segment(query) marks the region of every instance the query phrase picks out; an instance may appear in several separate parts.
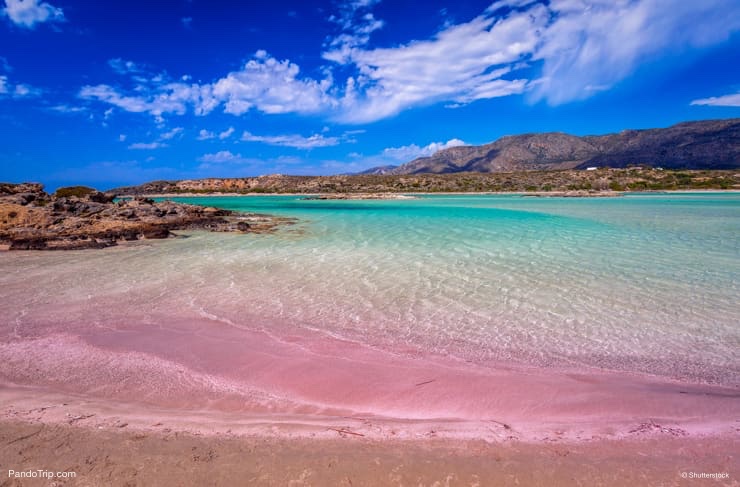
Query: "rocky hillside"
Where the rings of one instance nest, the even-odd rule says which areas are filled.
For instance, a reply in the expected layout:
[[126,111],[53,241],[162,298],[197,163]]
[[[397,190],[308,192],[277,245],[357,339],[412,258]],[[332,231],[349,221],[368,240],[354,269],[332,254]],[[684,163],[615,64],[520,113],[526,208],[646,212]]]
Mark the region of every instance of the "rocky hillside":
[[[492,143],[480,146],[460,146],[442,150],[429,157],[419,158],[395,168],[382,167],[380,174],[401,174],[479,172],[484,173],[534,170],[583,169],[590,166],[620,168],[645,165],[670,169],[740,169],[740,119],[689,122],[681,123],[665,129],[626,130],[616,134],[580,137],[559,132],[521,135],[503,137]],[[374,174],[379,173],[374,168],[364,172]]]
[[599,190],[626,191],[693,189],[740,189],[740,172],[723,170],[683,171],[662,170],[647,168],[621,169],[602,168],[594,171],[577,170],[529,171],[484,173],[470,173],[466,172],[439,174],[379,175],[375,174],[324,176],[298,176],[276,175],[246,178],[234,178],[169,181],[159,181],[131,187],[118,188],[112,191],[118,194],[132,195],[233,193],[240,194],[283,193],[316,194],[349,193],[484,192],[490,191],[501,192]]
[[0,245],[9,250],[59,250],[108,247],[123,241],[166,238],[172,235],[171,230],[196,229],[230,232],[264,231],[272,229],[279,223],[278,219],[261,215],[243,215],[220,209],[175,203],[170,201],[157,202],[146,198],[135,198],[114,202],[114,195],[102,193],[86,187],[62,188],[52,195],[45,192],[40,184],[14,184],[0,183]]

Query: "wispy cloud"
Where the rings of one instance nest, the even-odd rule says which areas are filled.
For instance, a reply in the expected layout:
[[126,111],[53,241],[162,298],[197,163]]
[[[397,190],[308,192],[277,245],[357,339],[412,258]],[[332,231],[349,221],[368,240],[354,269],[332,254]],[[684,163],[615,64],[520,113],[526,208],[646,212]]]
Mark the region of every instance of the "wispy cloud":
[[543,61],[542,74],[533,87],[532,95],[534,100],[545,99],[551,104],[555,105],[592,96],[597,92],[606,90],[632,73],[639,64],[655,59],[659,55],[680,53],[684,48],[708,46],[725,40],[740,27],[740,18],[737,14],[737,2],[733,0],[705,0],[698,2],[677,0],[552,0],[548,12],[551,19],[538,37],[538,45],[532,56],[532,61]]
[[412,42],[398,47],[373,49],[351,49],[344,58],[346,64],[353,64],[360,74],[348,79],[342,100],[343,109],[336,118],[346,122],[368,122],[391,116],[411,107],[446,101],[465,103],[480,99],[499,97],[524,92],[528,80],[523,78],[503,78],[512,75],[516,65],[536,48],[538,39],[537,32],[546,25],[548,18],[545,6],[538,5],[526,14],[515,13],[503,19],[486,13],[469,22],[448,27],[429,40]]
[[[470,21],[446,25],[432,36],[390,47],[371,47],[370,36],[384,25],[371,11],[377,0],[356,0],[339,3],[338,12],[328,19],[337,26],[337,32],[325,40],[323,58],[330,63],[320,69],[318,75],[304,74],[296,63],[288,59],[277,59],[260,49],[242,67],[208,83],[193,83],[189,77],[173,79],[162,73],[148,73],[132,62],[111,60],[112,69],[131,78],[129,88],[103,84],[86,86],[80,90],[80,98],[104,102],[130,112],[150,113],[162,124],[164,114],[181,115],[191,110],[197,115],[207,115],[218,107],[235,117],[254,111],[270,114],[292,114],[315,115],[346,123],[367,123],[390,117],[408,109],[442,102],[451,108],[481,100],[526,93],[531,103],[543,100],[554,105],[587,98],[607,90],[631,74],[640,64],[693,47],[709,46],[723,41],[740,28],[740,16],[736,16],[736,0],[705,0],[697,3],[683,0],[552,0],[546,3],[522,0],[497,1]],[[198,137],[211,138],[209,131]]]
[[[152,142],[139,142],[129,145],[128,148],[134,150],[151,150],[168,147],[170,145],[166,141],[170,141],[174,139],[184,131],[184,128],[180,127],[176,127],[168,131],[164,132],[159,135],[158,139]],[[126,137],[124,134],[118,137],[121,142],[125,141]]]
[[200,157],[198,161],[211,164],[234,163],[246,162],[247,160],[240,155],[242,154],[235,154],[228,150],[220,151],[219,152],[206,154]]
[[205,129],[201,129],[197,137],[197,140],[207,140],[216,138],[216,134],[211,131],[209,131]]
[[308,137],[293,134],[289,135],[281,135],[267,136],[255,135],[245,130],[241,138],[242,141],[255,142],[259,142],[271,145],[297,148],[302,149],[310,149],[320,147],[334,146],[340,144],[340,139],[336,137],[325,137],[319,134],[315,134]]
[[30,86],[25,84],[16,84],[14,91],[14,96],[19,98],[33,96],[38,96],[41,94],[41,90]]
[[0,56],[0,71],[9,72],[13,71],[12,67],[8,62],[6,58],[2,56]]
[[139,73],[144,72],[144,68],[140,66],[132,61],[127,61],[120,58],[109,59],[108,64],[113,71],[120,75],[123,75],[131,73]]
[[176,127],[160,135],[160,140],[170,140],[177,136],[177,135],[182,133],[185,129],[181,127]]
[[154,142],[146,143],[140,142],[138,143],[134,143],[128,146],[129,149],[136,150],[150,150],[168,147],[168,144],[160,142]]
[[224,140],[232,136],[235,131],[234,127],[229,127],[228,129],[220,133],[219,133],[218,137],[220,140]]
[[229,128],[217,134],[211,131],[205,129],[201,129],[197,137],[197,140],[208,140],[217,138],[223,140],[230,138],[235,132],[234,126]]
[[88,112],[86,107],[66,105],[67,104],[62,104],[58,105],[52,106],[48,109],[60,113],[68,114],[81,113]]
[[61,8],[58,8],[48,3],[37,0],[5,0],[5,7],[0,9],[0,13],[4,14],[15,24],[22,27],[32,29],[38,24],[46,22],[61,22],[65,20],[64,14]]
[[191,106],[196,115],[205,115],[214,109],[219,101],[213,98],[211,86],[183,82],[190,77],[183,76],[180,81],[174,81],[165,73],[155,73],[148,71],[145,67],[130,61],[124,61],[120,59],[113,59],[108,62],[112,70],[118,74],[127,77],[131,88],[127,90],[106,84],[92,85],[83,86],[78,94],[79,98],[86,100],[103,102],[133,113],[148,113],[154,116],[158,123],[164,123],[163,115],[168,114],[184,115]]
[[373,13],[369,11],[380,0],[350,0],[340,4],[338,13],[330,16],[328,20],[336,24],[339,29],[339,34],[328,39],[327,44],[328,50],[323,53],[323,57],[328,60],[340,63],[350,60],[352,51],[369,43],[371,33],[380,29],[385,25],[383,21],[375,18]]
[[701,99],[694,100],[689,104],[694,105],[716,106],[731,107],[740,107],[740,92],[735,94],[730,94],[722,96],[705,98]]
[[227,177],[264,174],[282,172],[289,172],[293,173],[305,171],[303,165],[307,162],[300,158],[289,156],[281,156],[274,158],[263,159],[259,158],[245,157],[238,153],[235,154],[227,150],[206,154],[197,159],[202,163],[197,168],[201,175],[205,174],[209,176],[217,174],[223,177]]
[[44,91],[40,89],[27,84],[20,83],[12,84],[7,75],[0,75],[0,96],[10,97],[15,99],[30,98],[41,96]]

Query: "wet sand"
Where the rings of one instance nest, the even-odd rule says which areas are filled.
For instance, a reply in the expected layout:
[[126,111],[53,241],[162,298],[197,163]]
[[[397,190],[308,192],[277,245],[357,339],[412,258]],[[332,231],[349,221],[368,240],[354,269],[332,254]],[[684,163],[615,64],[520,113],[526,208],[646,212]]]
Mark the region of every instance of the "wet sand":
[[155,325],[132,322],[109,326],[38,324],[35,330],[25,329],[31,336],[11,338],[0,344],[0,380],[9,385],[31,386],[40,391],[66,393],[113,403],[131,403],[181,414],[195,411],[213,418],[225,413],[248,417],[280,415],[304,418],[320,422],[332,417],[373,418],[374,429],[359,432],[379,438],[389,437],[393,424],[404,424],[396,434],[415,438],[418,432],[431,428],[450,438],[499,439],[479,426],[493,421],[511,426],[520,440],[540,441],[555,434],[574,441],[600,436],[623,438],[653,422],[673,429],[680,435],[726,434],[735,430],[740,413],[740,392],[737,387],[695,383],[624,372],[612,372],[582,367],[573,369],[536,367],[508,364],[475,364],[453,358],[402,350],[383,350],[305,330],[279,331],[279,327],[268,327],[270,333],[204,320],[162,320]]
[[[6,469],[73,470],[80,476],[69,485],[233,485],[235,481],[267,485],[512,485],[673,485],[681,482],[681,472],[728,472],[732,486],[740,426],[740,394],[736,387],[693,383],[635,374],[584,369],[552,369],[505,364],[480,364],[400,350],[388,351],[308,332],[267,332],[206,321],[161,319],[155,325],[130,322],[105,327],[40,321],[21,336],[8,336],[0,346],[0,464]],[[0,485],[51,485],[13,480]]]

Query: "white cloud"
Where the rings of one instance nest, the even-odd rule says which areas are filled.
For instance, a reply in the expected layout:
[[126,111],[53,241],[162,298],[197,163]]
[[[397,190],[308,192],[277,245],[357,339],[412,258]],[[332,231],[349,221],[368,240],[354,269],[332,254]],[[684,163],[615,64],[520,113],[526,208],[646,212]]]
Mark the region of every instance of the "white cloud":
[[534,50],[538,42],[537,32],[546,25],[548,18],[546,7],[539,5],[524,13],[514,13],[504,19],[484,14],[466,23],[451,26],[443,30],[430,40],[412,42],[398,47],[367,50],[353,48],[345,58],[359,70],[359,75],[348,79],[342,103],[344,110],[337,118],[346,122],[368,122],[394,115],[407,108],[443,101],[466,103],[479,99],[499,97],[524,92],[527,79],[505,79],[519,62]]
[[[476,100],[532,91],[531,100],[546,99],[551,105],[589,97],[610,87],[633,72],[637,65],[663,53],[678,52],[687,46],[699,47],[721,42],[740,27],[740,16],[734,15],[736,4],[733,0],[709,0],[701,2],[689,2],[682,0],[552,0],[547,6],[537,2],[518,0],[495,3],[481,15],[468,22],[449,26],[429,40],[412,42],[397,47],[374,49],[350,47],[338,54],[330,50],[324,54],[325,58],[356,67],[360,75],[348,78],[338,119],[347,122],[372,121],[390,116],[411,107],[443,101],[455,107]],[[514,74],[518,69],[530,67],[531,62],[543,71],[535,81]]]
[[85,112],[88,110],[84,107],[74,106],[63,104],[59,104],[61,105],[57,105],[49,107],[50,110],[60,113],[68,114]]
[[123,142],[127,139],[127,135],[123,134],[120,134],[119,137],[119,141],[121,142]]
[[120,75],[125,76],[133,86],[129,91],[106,84],[82,86],[78,96],[83,99],[103,102],[133,113],[148,113],[156,118],[158,123],[163,124],[163,115],[170,114],[184,115],[191,107],[196,115],[205,115],[218,105],[219,101],[213,98],[211,85],[206,84],[186,83],[179,81],[174,82],[164,73],[156,74],[148,71],[142,66],[131,61],[126,61],[119,59],[111,59],[108,63],[113,71]]
[[221,140],[227,139],[233,135],[235,131],[234,127],[229,127],[229,128],[217,134],[211,131],[205,129],[201,129],[197,137],[197,140],[206,140],[218,138]]
[[454,137],[446,142],[432,142],[426,145],[422,146],[413,143],[408,145],[397,147],[390,147],[386,148],[379,153],[367,156],[356,152],[350,153],[348,157],[354,160],[350,162],[344,161],[332,161],[326,168],[341,172],[358,172],[373,167],[392,165],[394,166],[409,162],[417,158],[430,156],[438,151],[449,148],[458,146],[465,145],[465,142]]
[[300,69],[297,65],[286,60],[280,62],[263,51],[258,51],[253,59],[247,62],[240,71],[232,72],[215,82],[212,87],[213,98],[225,103],[225,112],[236,115],[244,114],[253,108],[262,112],[271,114],[286,113],[318,113],[336,104],[335,100],[327,93],[333,82],[330,76],[320,81],[298,77]]
[[138,142],[140,143],[135,143],[131,144],[128,148],[134,150],[151,150],[155,149],[168,147],[168,145],[164,143],[160,142],[156,142],[146,143]]
[[33,90],[30,86],[22,84],[18,84],[17,86],[16,84],[14,91],[14,95],[15,97],[19,97],[32,96]]
[[[197,115],[206,115],[222,105],[224,112],[238,116],[253,111],[271,114],[315,114],[345,123],[363,123],[383,119],[415,107],[441,103],[453,108],[478,100],[528,93],[531,101],[545,100],[554,105],[594,96],[630,75],[638,66],[664,55],[676,54],[689,47],[700,47],[720,43],[740,27],[740,16],[736,15],[736,0],[704,0],[698,3],[682,0],[552,0],[546,4],[524,0],[499,0],[468,22],[446,26],[431,37],[391,47],[369,48],[370,35],[384,25],[369,10],[378,0],[358,0],[341,3],[337,14],[329,18],[339,28],[335,36],[327,38],[323,57],[334,63],[323,67],[318,75],[303,74],[296,62],[276,59],[261,49],[239,69],[209,83],[194,83],[185,76],[174,82],[165,75],[149,73],[131,61],[111,60],[111,67],[127,77],[133,86],[125,89],[105,84],[82,87],[80,98],[100,101],[133,112],[150,113],[161,123],[165,114],[181,115],[191,110]],[[335,83],[334,75],[340,71],[346,78]],[[202,137],[218,136],[207,131]]]
[[0,95],[5,95],[15,99],[36,97],[40,96],[43,92],[41,89],[33,87],[27,84],[17,83],[19,84],[11,84],[8,77],[4,75],[0,75]]
[[220,140],[224,140],[230,137],[235,131],[234,127],[229,127],[228,129],[220,133],[219,133],[218,137]]
[[217,135],[212,132],[208,131],[204,129],[201,129],[197,138],[197,140],[207,140],[215,138],[216,136]]
[[37,0],[5,0],[6,6],[0,10],[3,14],[7,15],[10,20],[17,25],[27,28],[34,28],[37,23],[52,22],[60,22],[65,20],[62,9],[55,7],[48,3]]
[[414,144],[398,147],[391,147],[383,150],[382,155],[384,158],[388,158],[394,161],[403,162],[407,162],[420,157],[428,157],[441,150],[453,147],[465,145],[465,141],[456,138],[443,142],[433,142],[425,146],[419,146]]
[[306,137],[299,135],[287,135],[265,136],[254,135],[249,132],[245,131],[241,137],[241,141],[260,142],[270,145],[292,147],[302,149],[310,149],[320,147],[325,147],[338,145],[341,141],[336,137],[325,137],[319,134],[316,134]]
[[136,63],[132,61],[127,61],[120,58],[114,58],[108,60],[108,64],[112,70],[116,73],[120,75],[125,75],[133,73],[146,73],[145,67]]
[[[225,150],[214,153],[206,154],[198,158],[201,163],[197,168],[201,177],[205,176],[213,178],[215,173],[222,177],[242,177],[246,174],[256,175],[257,173],[266,174],[282,173],[286,172],[293,173],[306,171],[306,160],[291,156],[283,156],[265,159],[244,157],[240,154]],[[313,172],[310,168],[307,172]]]
[[196,115],[204,115],[208,113],[217,105],[217,101],[213,99],[210,93],[210,86],[188,85],[181,83],[168,83],[144,92],[144,94],[126,95],[110,85],[84,86],[79,93],[80,98],[88,100],[96,100],[110,104],[129,112],[140,113],[145,112],[154,116],[159,120],[166,114],[174,114],[181,115],[185,114],[189,106],[193,106]]
[[200,157],[199,161],[210,164],[234,163],[238,163],[248,161],[239,154],[234,154],[230,151],[224,150],[216,153],[212,153],[206,154]]
[[632,73],[638,65],[669,53],[678,53],[687,47],[702,47],[726,40],[732,32],[740,28],[740,18],[735,0],[708,0],[696,1],[674,0],[551,0],[550,5],[552,20],[542,32],[533,60],[543,60],[542,76],[534,86],[532,96],[534,100],[545,99],[553,105],[590,97],[596,92],[606,90]]
[[118,107],[126,111],[135,113],[146,112],[160,116],[164,113],[173,113],[184,114],[186,109],[185,104],[171,100],[166,97],[157,97],[127,96],[120,93],[114,87],[107,85],[98,85],[96,86],[86,86],[82,88],[79,94],[80,98],[90,100],[97,100],[105,102]]
[[736,93],[717,97],[712,97],[694,100],[689,104],[694,105],[718,106],[731,107],[740,107],[740,93]]
[[171,130],[160,135],[160,140],[170,140],[172,139],[179,134],[183,132],[184,129],[181,127],[177,127],[172,129]]
[[384,27],[384,22],[375,18],[368,9],[378,2],[378,0],[362,0],[345,2],[339,5],[339,13],[331,16],[329,20],[339,26],[341,32],[336,36],[328,40],[328,46],[329,50],[323,53],[323,57],[328,60],[340,63],[346,63],[350,58],[353,50],[365,45],[369,42],[371,33]]
[[[185,130],[181,127],[176,127],[166,132],[163,132],[155,142],[140,142],[129,145],[128,149],[139,150],[151,150],[170,146],[165,142],[173,139]],[[126,138],[126,135],[120,135],[119,140],[123,142]]]

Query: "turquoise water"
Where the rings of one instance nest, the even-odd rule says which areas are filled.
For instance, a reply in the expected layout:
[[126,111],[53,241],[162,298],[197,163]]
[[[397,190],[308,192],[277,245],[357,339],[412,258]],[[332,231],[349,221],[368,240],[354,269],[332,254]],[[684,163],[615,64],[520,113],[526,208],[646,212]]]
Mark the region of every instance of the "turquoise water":
[[411,201],[307,201],[294,196],[180,199],[192,203],[296,217],[305,222],[278,238],[230,239],[228,247],[232,257],[247,248],[257,253],[252,272],[271,289],[259,313],[277,312],[283,317],[356,339],[401,341],[443,353],[457,353],[474,360],[513,359],[551,363],[581,363],[614,368],[630,367],[672,375],[737,374],[740,343],[740,194],[631,195],[623,198],[535,198],[512,195],[478,196],[427,196]]
[[[8,297],[0,311],[19,321],[31,319],[36,308],[66,305],[68,320],[95,318],[101,325],[124,318],[154,323],[163,315],[199,316],[239,326],[286,331],[303,328],[406,353],[439,353],[482,364],[512,361],[551,367],[597,367],[740,385],[740,193],[707,194],[631,195],[621,198],[533,198],[514,195],[458,196],[425,196],[415,200],[377,201],[306,201],[297,196],[176,198],[189,203],[294,217],[300,221],[273,235],[190,233],[187,238],[116,248],[100,252],[34,253],[0,261],[1,282]],[[25,281],[43,283],[29,289]]]

